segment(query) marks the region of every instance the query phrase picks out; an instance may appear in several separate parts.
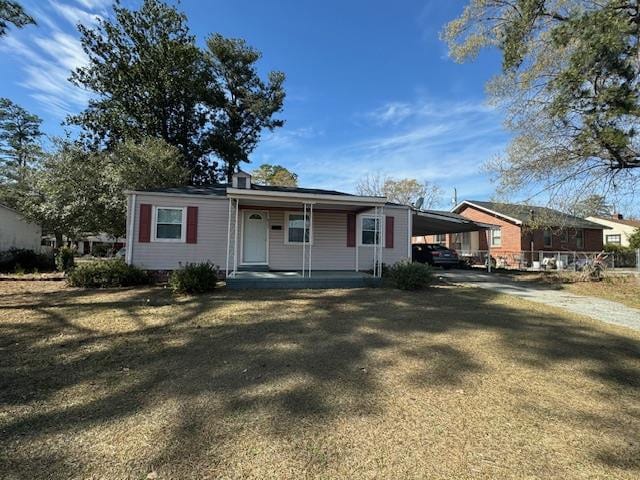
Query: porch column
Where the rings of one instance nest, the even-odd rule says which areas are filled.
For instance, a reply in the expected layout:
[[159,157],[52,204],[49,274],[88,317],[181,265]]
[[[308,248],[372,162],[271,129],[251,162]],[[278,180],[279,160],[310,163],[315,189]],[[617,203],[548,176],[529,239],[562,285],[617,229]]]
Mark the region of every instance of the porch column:
[[231,228],[232,205],[233,199],[229,199],[228,208],[228,220],[227,239],[226,254],[225,277],[228,277],[229,275],[230,251],[231,235],[230,227]]
[[304,278],[306,274],[305,264],[306,265],[305,259],[306,255],[306,231],[307,209],[307,205],[306,201],[303,205],[303,228],[302,251],[302,277]]
[[488,254],[487,263],[487,267],[489,274],[491,271],[491,244],[492,232],[492,228],[488,228],[486,232],[487,232],[487,256]]
[[235,201],[235,211],[234,234],[235,237],[234,242],[234,254],[233,273],[234,278],[237,272],[238,256],[238,223],[239,205],[239,201],[237,198]]
[[309,207],[310,209],[309,232],[309,248],[308,271],[308,276],[311,277],[312,267],[312,256],[313,234],[313,208],[314,204],[312,202]]

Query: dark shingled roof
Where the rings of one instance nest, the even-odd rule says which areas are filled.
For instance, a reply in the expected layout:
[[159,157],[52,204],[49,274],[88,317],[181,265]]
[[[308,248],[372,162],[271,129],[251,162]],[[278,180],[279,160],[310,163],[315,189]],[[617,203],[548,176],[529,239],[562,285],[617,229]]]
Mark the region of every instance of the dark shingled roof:
[[[214,184],[198,186],[187,186],[148,190],[149,192],[178,194],[201,195],[208,195],[225,196],[229,184]],[[353,196],[353,194],[331,190],[308,188],[277,186],[268,186],[252,184],[250,190],[293,193],[306,194],[336,195],[345,196]]]
[[531,205],[469,200],[467,202],[517,220],[528,226],[539,226],[544,225],[552,227],[566,227],[596,229],[606,229],[604,226],[590,221],[549,208]]

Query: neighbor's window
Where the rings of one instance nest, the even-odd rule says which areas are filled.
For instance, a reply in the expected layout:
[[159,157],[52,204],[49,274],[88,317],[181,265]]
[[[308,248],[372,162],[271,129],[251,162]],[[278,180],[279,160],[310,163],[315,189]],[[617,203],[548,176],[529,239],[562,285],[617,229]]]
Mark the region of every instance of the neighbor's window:
[[621,235],[619,234],[615,234],[611,235],[606,235],[606,244],[621,245]]
[[584,248],[584,230],[580,229],[579,229],[577,230],[576,231],[576,247],[580,249]]
[[306,243],[310,243],[310,218],[307,213],[306,224],[305,226],[304,214],[291,213],[288,214],[287,229],[287,243],[303,243],[303,238]]
[[446,234],[436,234],[435,237],[435,243],[439,243],[443,244],[446,243]]
[[501,229],[494,229],[492,230],[491,231],[491,246],[501,246]]
[[379,218],[367,216],[363,216],[365,217],[361,217],[361,245],[373,245],[377,243],[379,244],[380,234],[380,224]]
[[551,247],[552,245],[552,234],[551,230],[544,230],[543,237],[543,241],[544,247]]
[[183,223],[184,209],[180,208],[164,208],[157,207],[156,212],[155,239],[158,240],[174,240],[179,241],[183,239],[183,232],[184,234]]

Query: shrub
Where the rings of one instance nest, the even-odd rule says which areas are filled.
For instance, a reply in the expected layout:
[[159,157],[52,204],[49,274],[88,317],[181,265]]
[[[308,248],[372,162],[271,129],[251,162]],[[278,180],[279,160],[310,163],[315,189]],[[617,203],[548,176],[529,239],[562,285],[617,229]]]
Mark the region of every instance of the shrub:
[[390,277],[394,285],[398,288],[404,290],[417,290],[425,288],[431,283],[433,279],[432,270],[428,265],[420,263],[400,262],[390,268]]
[[0,252],[0,272],[7,273],[18,272],[27,273],[43,271],[50,271],[54,269],[54,263],[52,255],[38,253],[32,250],[13,248],[4,252]]
[[195,264],[186,264],[184,267],[172,272],[169,278],[169,285],[172,291],[178,293],[201,293],[215,289],[218,278],[218,267],[208,262]]
[[58,271],[68,272],[74,267],[75,263],[74,256],[74,252],[73,248],[69,247],[61,247],[58,251],[55,256],[55,264]]
[[112,259],[101,261],[89,262],[79,265],[68,273],[67,279],[68,283],[72,286],[88,288],[122,287],[149,284],[149,277],[147,273],[134,266],[128,265],[120,259]]

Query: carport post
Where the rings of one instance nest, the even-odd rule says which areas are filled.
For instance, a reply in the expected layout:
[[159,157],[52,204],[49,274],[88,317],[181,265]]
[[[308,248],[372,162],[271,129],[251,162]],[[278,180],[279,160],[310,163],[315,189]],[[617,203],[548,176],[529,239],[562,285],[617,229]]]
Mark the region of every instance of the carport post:
[[487,230],[487,251],[488,255],[487,262],[487,269],[490,274],[491,272],[491,247],[492,229],[490,228],[488,229]]

